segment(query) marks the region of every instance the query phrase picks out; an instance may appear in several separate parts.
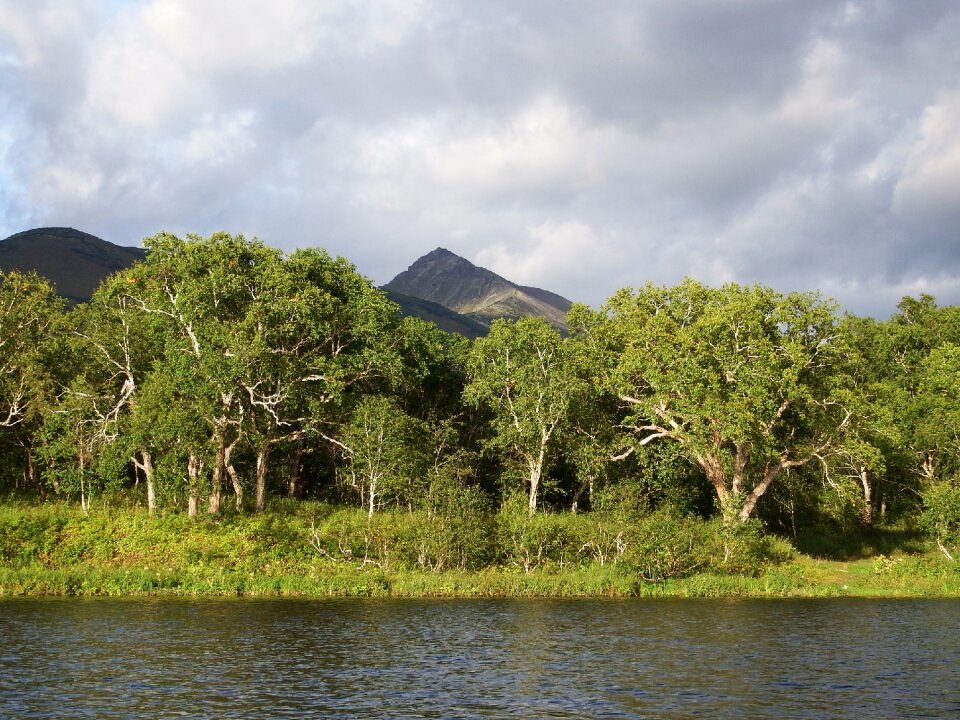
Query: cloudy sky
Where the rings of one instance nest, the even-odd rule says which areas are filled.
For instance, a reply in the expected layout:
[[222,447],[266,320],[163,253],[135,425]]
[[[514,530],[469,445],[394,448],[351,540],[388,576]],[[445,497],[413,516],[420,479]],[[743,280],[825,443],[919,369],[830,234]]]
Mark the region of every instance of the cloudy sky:
[[960,3],[952,0],[342,0],[0,0],[0,237],[31,227],[65,224],[128,246],[157,231],[242,233],[284,248],[318,245],[349,258],[373,281],[384,282],[439,245],[518,282],[534,284],[596,306],[619,287],[679,282],[686,274],[709,283],[760,282],[782,290],[819,289],[854,312],[887,317],[903,294],[933,293],[941,303],[960,303]]

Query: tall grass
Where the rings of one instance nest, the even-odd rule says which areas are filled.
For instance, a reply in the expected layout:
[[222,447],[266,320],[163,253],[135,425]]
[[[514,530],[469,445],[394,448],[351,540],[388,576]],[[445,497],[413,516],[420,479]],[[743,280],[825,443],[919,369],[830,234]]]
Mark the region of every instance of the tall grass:
[[960,577],[956,566],[935,555],[879,556],[838,571],[840,565],[797,555],[792,546],[749,525],[732,532],[716,522],[703,522],[664,510],[644,515],[624,513],[544,514],[528,519],[524,510],[476,516],[466,525],[423,513],[381,513],[369,519],[363,511],[319,503],[278,503],[263,515],[234,514],[191,520],[178,512],[150,518],[142,509],[122,505],[96,508],[85,514],[75,505],[45,504],[40,507],[0,505],[0,595],[248,595],[466,597],[542,596],[761,596],[875,594],[959,595]]

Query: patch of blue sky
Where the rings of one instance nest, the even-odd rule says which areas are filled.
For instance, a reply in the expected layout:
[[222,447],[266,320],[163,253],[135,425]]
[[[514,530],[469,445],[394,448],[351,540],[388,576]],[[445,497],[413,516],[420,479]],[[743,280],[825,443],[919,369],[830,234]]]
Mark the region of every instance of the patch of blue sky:
[[18,68],[22,66],[22,61],[16,54],[4,48],[0,44],[0,68]]

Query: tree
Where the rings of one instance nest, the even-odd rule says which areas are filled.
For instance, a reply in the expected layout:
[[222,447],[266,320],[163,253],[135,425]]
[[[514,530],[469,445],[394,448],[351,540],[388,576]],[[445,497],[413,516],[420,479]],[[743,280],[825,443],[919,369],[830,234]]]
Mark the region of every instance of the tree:
[[[199,421],[206,429],[207,444],[201,448],[193,431],[186,460],[191,509],[197,505],[195,494],[203,485],[209,488],[208,512],[219,513],[224,479],[230,477],[239,509],[244,488],[232,459],[234,450],[241,442],[251,447],[255,456],[256,510],[264,510],[271,449],[282,443],[302,443],[307,438],[330,437],[339,408],[352,388],[376,384],[397,375],[400,365],[397,309],[346,261],[319,250],[299,250],[288,256],[259,242],[219,232],[207,238],[190,235],[185,240],[163,232],[145,241],[149,253],[145,262],[124,275],[125,288],[119,298],[158,328],[155,344],[160,355],[151,374],[156,395],[177,404],[170,412]],[[150,445],[149,427],[137,422],[139,442]],[[153,457],[141,450],[134,460],[143,466]]]
[[924,294],[918,299],[906,297],[898,304],[899,311],[886,325],[887,334],[885,363],[890,373],[890,382],[896,393],[891,402],[906,449],[912,457],[912,471],[922,484],[950,474],[956,470],[960,461],[955,442],[949,437],[955,430],[955,411],[950,399],[950,383],[956,379],[956,352],[953,348],[960,346],[960,306],[938,307],[934,298]]
[[571,404],[582,386],[575,376],[572,363],[567,362],[568,347],[557,330],[540,318],[524,318],[516,321],[494,321],[488,335],[475,341],[467,365],[468,383],[464,392],[465,399],[474,404],[486,404],[493,410],[494,444],[509,454],[524,471],[528,492],[528,515],[533,516],[537,509],[539,487],[545,470],[554,458],[557,441],[568,420]]
[[157,508],[150,438],[130,433],[130,419],[135,410],[141,386],[164,351],[162,330],[152,317],[144,315],[129,296],[129,285],[139,283],[143,267],[136,266],[130,270],[111,276],[102,282],[88,303],[76,307],[68,318],[76,371],[71,386],[64,388],[60,399],[66,403],[68,398],[90,428],[93,449],[103,461],[110,457],[114,466],[122,467],[131,462],[143,475],[146,487],[148,513],[153,514]]
[[927,479],[942,479],[946,477],[960,475],[960,345],[948,342],[933,349],[922,362],[919,369],[914,430],[914,438],[917,446],[923,448]]
[[239,384],[247,411],[246,419],[256,450],[256,509],[264,510],[268,464],[272,446],[285,441],[303,442],[303,438],[329,436],[331,423],[353,388],[380,383],[390,384],[400,371],[397,307],[342,258],[333,258],[320,249],[298,250],[291,255],[262,267],[257,290],[235,328],[241,340],[236,350],[240,366]]
[[[844,370],[835,374],[834,401],[843,408],[848,419],[842,435],[830,453],[821,457],[825,480],[844,499],[850,498],[851,484],[859,501],[859,519],[866,527],[874,524],[879,487],[889,471],[898,461],[901,438],[894,416],[898,395],[896,387],[891,381],[891,368],[882,361],[888,333],[885,325],[874,320],[847,315],[840,324],[835,353]],[[880,510],[884,509],[884,501],[880,500]]]
[[172,353],[160,359],[138,388],[137,399],[125,427],[126,446],[141,448],[156,480],[158,494],[175,497],[186,495],[188,515],[194,518],[198,513],[201,491],[210,489],[203,471],[218,459],[217,447],[212,445],[209,419],[218,409],[206,389],[203,376],[195,371],[193,356],[181,353]]
[[[230,455],[240,441],[246,409],[243,394],[244,371],[249,368],[250,337],[244,335],[244,322],[282,260],[282,253],[259,242],[219,232],[207,238],[191,235],[184,240],[164,232],[145,241],[148,252],[146,262],[127,278],[130,282],[126,297],[140,312],[163,325],[163,375],[182,390],[171,395],[178,403],[192,406],[177,408],[177,412],[202,418],[207,430],[207,448],[195,448],[186,458],[190,489],[190,508],[195,508],[197,498],[192,493],[205,483],[209,488],[208,512],[219,513],[224,475],[230,476],[239,505],[244,492]],[[201,482],[204,467],[210,467],[209,483]]]
[[730,284],[715,290],[689,279],[674,289],[649,285],[638,291],[621,290],[597,313],[580,307],[571,316],[579,333],[595,348],[605,384],[621,400],[623,415],[620,425],[636,448],[661,439],[678,443],[686,457],[702,471],[714,489],[726,522],[747,521],[761,496],[782,473],[829,453],[849,419],[831,396],[837,364],[834,345],[837,322],[834,306],[811,294],[779,294],[767,288]]
[[63,315],[63,303],[55,294],[51,284],[34,274],[0,273],[0,437],[4,443],[15,448],[23,468],[23,475],[36,484],[37,479],[32,458],[32,451],[47,404],[55,390],[54,383],[55,364],[50,354],[57,337],[57,323]]
[[370,395],[361,399],[343,430],[341,439],[338,444],[345,461],[342,473],[347,484],[357,491],[371,518],[378,507],[388,498],[412,500],[417,490],[417,483],[424,480],[427,470],[427,456],[424,450],[427,437],[426,427],[422,423],[407,415],[389,398],[382,395]]

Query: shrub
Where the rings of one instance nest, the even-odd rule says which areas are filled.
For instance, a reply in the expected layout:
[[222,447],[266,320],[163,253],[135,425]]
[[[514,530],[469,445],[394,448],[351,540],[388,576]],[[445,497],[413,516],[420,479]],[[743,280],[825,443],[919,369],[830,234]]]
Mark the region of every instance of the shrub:
[[923,494],[923,502],[924,508],[920,518],[921,525],[946,556],[952,560],[954,558],[949,548],[956,548],[960,542],[960,487],[952,482],[938,482],[927,487]]
[[639,518],[629,538],[626,560],[634,569],[639,578],[647,582],[663,582],[668,579],[687,576],[709,564],[709,557],[704,551],[710,549],[704,545],[704,522],[679,514],[667,506]]
[[502,561],[507,567],[529,573],[546,566],[555,564],[561,569],[568,562],[578,562],[582,539],[574,530],[575,525],[574,516],[539,512],[530,518],[525,500],[522,496],[517,495],[505,501],[497,518],[497,532],[499,548]]

